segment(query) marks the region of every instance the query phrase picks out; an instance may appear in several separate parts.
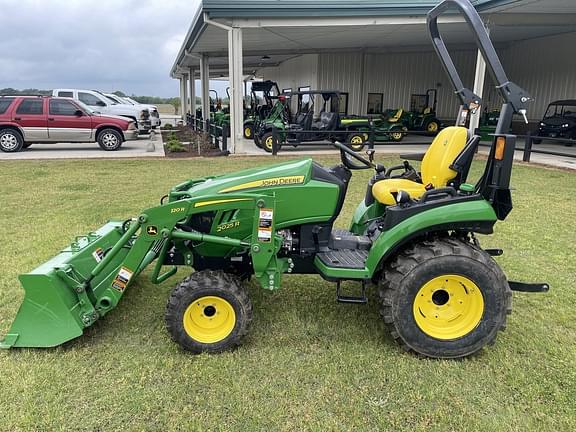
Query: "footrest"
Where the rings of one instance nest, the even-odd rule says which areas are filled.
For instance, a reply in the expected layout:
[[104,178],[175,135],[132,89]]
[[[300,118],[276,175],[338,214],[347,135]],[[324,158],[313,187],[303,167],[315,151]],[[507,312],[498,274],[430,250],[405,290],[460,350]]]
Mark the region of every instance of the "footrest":
[[343,249],[341,250],[333,250],[325,252],[321,252],[316,255],[322,262],[324,264],[329,267],[339,268],[362,269],[365,267],[365,262],[368,256],[368,250],[350,249]]
[[353,296],[345,296],[341,294],[341,283],[340,280],[337,284],[337,300],[339,303],[358,304],[366,304],[368,301],[366,294],[366,288],[367,282],[362,280],[362,289],[361,296],[357,297]]

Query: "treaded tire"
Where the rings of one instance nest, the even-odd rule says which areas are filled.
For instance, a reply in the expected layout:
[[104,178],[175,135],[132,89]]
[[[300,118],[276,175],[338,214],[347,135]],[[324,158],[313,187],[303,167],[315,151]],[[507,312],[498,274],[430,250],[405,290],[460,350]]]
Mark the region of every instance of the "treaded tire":
[[114,129],[107,128],[98,132],[97,141],[101,149],[107,151],[116,151],[122,146],[123,142],[123,137],[121,133]]
[[13,129],[4,129],[0,131],[0,151],[8,153],[13,153],[21,151],[24,145],[24,141],[22,135],[17,131]]
[[[504,273],[493,259],[485,252],[471,243],[453,238],[440,238],[436,240],[418,243],[403,252],[387,265],[379,286],[379,292],[381,303],[381,314],[394,339],[401,344],[406,351],[413,351],[424,356],[435,358],[459,358],[474,354],[488,344],[493,344],[499,330],[504,330],[507,315],[511,313],[511,303],[512,293]],[[471,280],[480,290],[483,300],[482,316],[477,326],[464,335],[456,339],[442,340],[430,336],[419,327],[414,316],[413,306],[420,289],[429,281],[437,277],[450,274],[461,275]]]
[[[273,153],[272,144],[273,146],[274,137],[272,132],[267,132],[267,133],[263,135],[262,139],[260,141],[261,146],[265,151],[269,153]],[[280,151],[281,147],[281,143],[276,143],[277,149],[277,151]]]
[[[173,289],[166,306],[165,319],[166,327],[173,341],[177,343],[184,349],[196,354],[204,352],[215,353],[233,349],[241,343],[241,339],[246,335],[253,316],[253,308],[246,289],[235,276],[219,271],[206,270],[206,271],[195,272],[181,282]],[[184,328],[184,315],[188,307],[198,299],[208,296],[218,297],[227,301],[235,311],[235,321],[233,329],[227,337],[215,343],[202,343],[192,338]]]

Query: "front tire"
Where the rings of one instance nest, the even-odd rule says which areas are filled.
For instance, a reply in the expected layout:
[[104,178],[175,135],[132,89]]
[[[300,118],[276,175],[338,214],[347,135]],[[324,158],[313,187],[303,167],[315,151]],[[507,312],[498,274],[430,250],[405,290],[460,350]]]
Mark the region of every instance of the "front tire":
[[399,142],[403,140],[404,134],[403,130],[397,129],[396,130],[392,130],[389,134],[391,141],[395,142]]
[[244,124],[244,129],[243,134],[245,139],[252,139],[253,137],[253,125],[251,124],[246,124],[245,126]]
[[121,146],[123,142],[123,138],[120,132],[113,129],[104,129],[98,133],[97,141],[99,145],[103,150],[108,151],[114,151],[118,150]]
[[358,152],[362,151],[365,145],[364,133],[353,133],[351,134],[350,134],[347,141],[348,141],[348,145],[353,151]]
[[[273,152],[274,137],[272,132],[265,133],[261,140],[261,145],[264,150],[269,153]],[[279,151],[281,147],[280,143],[276,142],[276,146],[278,151]]]
[[499,330],[505,329],[506,317],[511,311],[511,291],[503,272],[493,259],[481,249],[467,242],[451,238],[445,238],[430,242],[419,243],[402,253],[385,268],[385,279],[380,283],[381,314],[393,337],[407,350],[432,358],[458,358],[472,355],[494,341]]
[[173,340],[184,349],[196,354],[204,352],[215,353],[231,349],[240,344],[241,340],[247,333],[252,317],[252,305],[247,292],[236,277],[221,271],[201,271],[192,274],[175,287],[171,294],[166,307],[165,320],[167,329]]
[[0,131],[0,150],[3,152],[10,153],[17,152],[21,151],[24,145],[24,141],[22,135],[15,130],[11,129],[5,129]]
[[434,119],[432,119],[426,123],[425,128],[426,132],[430,135],[437,135],[440,129],[440,124],[438,120]]

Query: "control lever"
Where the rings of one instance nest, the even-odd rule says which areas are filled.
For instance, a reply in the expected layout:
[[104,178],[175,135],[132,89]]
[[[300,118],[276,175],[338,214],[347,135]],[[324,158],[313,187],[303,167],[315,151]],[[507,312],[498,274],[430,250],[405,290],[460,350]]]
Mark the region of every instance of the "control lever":
[[521,109],[520,111],[519,109],[519,114],[523,117],[526,124],[529,124],[527,117],[527,110],[525,109]]
[[370,162],[374,162],[374,157],[375,151],[374,149],[370,149],[366,151],[366,153],[368,157]]

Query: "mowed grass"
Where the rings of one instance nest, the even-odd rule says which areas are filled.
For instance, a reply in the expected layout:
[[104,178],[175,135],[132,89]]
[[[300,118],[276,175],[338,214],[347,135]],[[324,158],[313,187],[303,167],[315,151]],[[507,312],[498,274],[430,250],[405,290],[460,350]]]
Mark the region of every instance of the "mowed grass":
[[[143,274],[126,293],[119,307],[75,340],[62,347],[45,350],[20,349],[0,352],[0,430],[128,430],[341,431],[345,430],[576,431],[576,234],[576,173],[528,166],[516,166],[513,175],[515,209],[505,222],[497,224],[495,235],[481,238],[484,247],[503,247],[505,255],[497,259],[511,280],[550,282],[552,290],[546,294],[514,294],[514,311],[495,345],[472,358],[459,361],[428,360],[404,353],[392,340],[379,317],[376,293],[372,289],[368,306],[336,304],[334,285],[314,276],[287,276],[282,291],[269,293],[252,283],[249,288],[254,305],[254,321],[246,341],[237,351],[216,355],[191,356],[172,343],[164,329],[163,312],[170,290],[187,272],[183,269],[169,281],[155,287]],[[186,179],[272,163],[272,158],[224,158],[188,160],[25,162],[0,162],[0,214],[3,232],[0,249],[0,334],[6,333],[24,295],[16,277],[47,260],[77,236],[94,230],[111,218],[128,218],[157,203],[170,187]],[[356,172],[338,226],[346,227],[356,204],[363,196],[370,171]],[[322,157],[321,163],[336,164],[336,157]],[[483,162],[475,162],[474,175],[479,174]],[[381,159],[387,166],[399,160]]]

